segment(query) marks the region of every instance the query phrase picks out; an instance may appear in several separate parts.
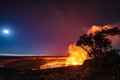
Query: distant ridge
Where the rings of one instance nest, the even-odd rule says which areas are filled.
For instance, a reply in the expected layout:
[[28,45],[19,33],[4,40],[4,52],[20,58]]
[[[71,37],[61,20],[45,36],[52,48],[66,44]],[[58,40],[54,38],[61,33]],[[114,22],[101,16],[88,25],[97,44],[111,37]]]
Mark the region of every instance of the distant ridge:
[[48,55],[36,54],[18,54],[6,53],[0,53],[0,56],[48,56]]
[[22,56],[42,56],[40,57],[44,56],[42,57],[48,57],[46,56],[51,57],[49,56],[54,57],[67,57],[63,55],[62,56],[60,55],[53,55],[41,54],[18,54],[6,53],[0,53],[0,56],[17,56],[15,57],[19,56],[17,57]]

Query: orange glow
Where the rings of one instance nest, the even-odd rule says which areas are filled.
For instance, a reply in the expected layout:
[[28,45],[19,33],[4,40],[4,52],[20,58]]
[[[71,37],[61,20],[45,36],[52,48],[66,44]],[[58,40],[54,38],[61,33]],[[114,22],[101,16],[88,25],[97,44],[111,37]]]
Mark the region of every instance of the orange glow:
[[51,61],[53,62],[49,62],[45,64],[40,66],[40,70],[41,69],[54,68],[64,67],[65,65],[64,66],[64,61]]
[[85,60],[87,60],[89,56],[88,55],[87,51],[85,51],[82,47],[78,46],[77,46],[74,44],[70,44],[68,48],[68,51],[69,55],[66,60],[66,64],[65,62],[66,66],[75,65],[82,65],[83,64]]
[[104,30],[108,30],[108,29],[112,28],[111,25],[99,26],[101,25],[97,26],[99,25],[93,25],[92,28],[89,29],[87,34],[89,35],[90,34],[94,35],[93,36],[97,33],[95,32],[100,32]]
[[[77,65],[81,65],[86,61],[84,60],[90,59],[88,53],[89,52],[85,50],[90,50],[91,49],[87,46],[81,46],[83,47],[78,46],[74,45],[76,44],[71,44],[68,46],[68,50],[69,56],[61,58],[59,58],[55,60],[50,60],[48,59],[46,64],[40,66],[40,70],[41,69],[56,68],[61,67],[73,66]],[[82,47],[87,48],[89,49],[84,50]]]

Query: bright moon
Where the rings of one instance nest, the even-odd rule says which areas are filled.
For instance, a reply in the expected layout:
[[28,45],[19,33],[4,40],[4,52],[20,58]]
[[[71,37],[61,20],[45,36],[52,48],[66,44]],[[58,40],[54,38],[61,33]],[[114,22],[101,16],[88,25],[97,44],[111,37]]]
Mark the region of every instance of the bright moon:
[[3,29],[2,33],[4,34],[8,34],[6,35],[10,34],[10,30],[8,29]]

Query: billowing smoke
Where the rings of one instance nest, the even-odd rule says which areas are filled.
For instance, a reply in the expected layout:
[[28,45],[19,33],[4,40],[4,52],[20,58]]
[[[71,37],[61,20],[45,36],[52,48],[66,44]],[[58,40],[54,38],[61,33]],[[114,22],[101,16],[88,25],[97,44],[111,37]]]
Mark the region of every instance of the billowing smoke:
[[[86,49],[86,51],[88,51],[89,55],[89,56],[94,57],[100,57],[104,56],[108,53],[109,53],[114,50],[116,50],[112,47],[111,40],[107,37],[110,36],[114,36],[118,35],[119,37],[120,33],[120,29],[117,27],[112,27],[112,25],[93,25],[92,28],[89,29],[87,33],[81,36],[80,37],[76,44],[78,46],[83,46],[84,49]],[[91,48],[90,50],[87,50],[87,48],[84,46],[89,46]]]

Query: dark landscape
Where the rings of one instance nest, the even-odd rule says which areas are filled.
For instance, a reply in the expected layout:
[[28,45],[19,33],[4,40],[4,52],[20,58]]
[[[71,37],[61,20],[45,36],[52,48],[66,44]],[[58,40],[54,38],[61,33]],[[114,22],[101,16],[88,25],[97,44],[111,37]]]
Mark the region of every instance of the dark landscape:
[[120,0],[0,0],[0,80],[120,80]]
[[[54,60],[52,59],[57,57],[50,57],[52,56],[46,57],[37,57],[39,56],[31,57],[5,57],[1,56],[0,59],[0,80],[120,80],[120,66],[119,62],[120,57],[117,55],[108,55],[110,56],[106,56],[106,58],[102,59],[96,59],[84,61],[86,62],[81,66],[72,66],[64,67],[49,69],[43,69],[43,70],[39,68],[41,65],[47,62],[44,58],[49,58],[49,60]],[[62,57],[58,57],[56,58],[60,58]]]

